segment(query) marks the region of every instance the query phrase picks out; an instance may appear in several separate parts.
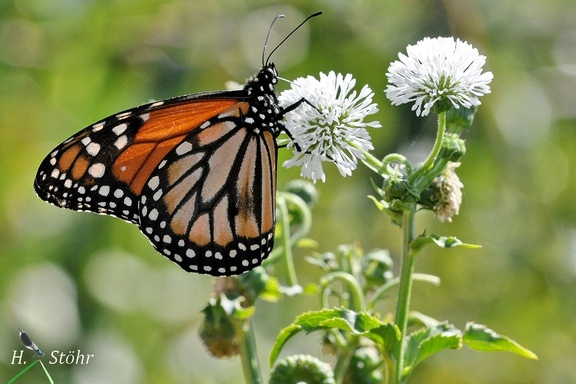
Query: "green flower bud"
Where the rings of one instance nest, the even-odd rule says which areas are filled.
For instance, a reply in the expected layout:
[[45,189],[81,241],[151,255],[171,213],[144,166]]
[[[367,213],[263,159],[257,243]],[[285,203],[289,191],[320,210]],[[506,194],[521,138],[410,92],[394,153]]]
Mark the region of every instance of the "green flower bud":
[[438,156],[440,158],[448,160],[446,161],[456,162],[465,154],[466,150],[465,141],[458,136],[458,134],[446,134],[443,139],[442,146]]
[[395,176],[391,176],[384,181],[383,189],[384,193],[384,199],[389,202],[396,200],[404,202],[410,202],[414,201],[417,197],[412,190],[410,185],[406,179],[402,176],[399,177]]
[[388,250],[377,249],[370,252],[365,256],[362,269],[362,272],[369,286],[380,286],[384,284],[388,281],[393,278],[393,273],[391,270],[393,266],[393,261],[389,254]]
[[335,384],[333,372],[329,364],[325,363],[314,357],[309,355],[295,355],[286,357],[278,362],[271,373],[269,384],[296,384],[300,383],[313,384]]
[[451,111],[449,110],[455,109],[453,103],[450,99],[446,98],[441,98],[443,99],[438,100],[431,109],[431,111],[437,114],[444,112]]
[[286,187],[286,192],[294,194],[300,197],[310,208],[314,206],[317,202],[319,198],[318,192],[313,183],[307,181],[302,179],[296,179],[289,182]]
[[234,323],[235,320],[226,311],[221,304],[221,300],[210,300],[209,305],[202,310],[205,317],[199,328],[199,337],[211,355],[217,358],[231,357],[239,354],[241,338],[237,335],[237,330]]
[[461,131],[471,126],[478,108],[477,106],[473,106],[469,108],[465,108],[451,109],[446,113],[447,121],[447,128],[448,132],[452,132],[456,133]]
[[240,286],[241,292],[244,297],[245,297],[246,301],[244,305],[248,306],[253,305],[260,294],[265,291],[270,278],[264,268],[260,266],[246,273],[241,274],[236,277]]
[[379,369],[383,362],[376,348],[372,347],[360,347],[355,352],[351,360],[347,371],[344,377],[343,384],[379,384],[383,382],[383,377],[382,373]]

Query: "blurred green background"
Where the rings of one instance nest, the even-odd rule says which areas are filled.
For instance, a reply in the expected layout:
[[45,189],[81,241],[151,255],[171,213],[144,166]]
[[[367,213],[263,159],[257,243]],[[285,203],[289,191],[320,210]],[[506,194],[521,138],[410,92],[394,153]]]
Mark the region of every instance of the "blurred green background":
[[[210,359],[197,337],[200,312],[209,296],[212,278],[187,273],[158,255],[134,226],[112,218],[60,210],[37,199],[31,186],[38,164],[53,147],[88,124],[113,113],[146,102],[192,92],[223,89],[226,80],[243,81],[258,70],[264,37],[274,14],[283,13],[288,17],[277,23],[272,40],[277,41],[308,14],[321,9],[326,12],[292,37],[273,57],[282,76],[288,79],[331,71],[355,74],[359,87],[367,82],[375,92],[383,128],[371,131],[377,157],[399,151],[415,161],[424,157],[433,141],[435,118],[416,118],[408,107],[391,107],[384,96],[387,66],[407,46],[426,36],[456,36],[476,46],[488,59],[485,69],[493,72],[492,93],[484,97],[473,128],[466,133],[468,150],[458,174],[465,185],[463,207],[452,223],[442,225],[429,213],[420,214],[419,227],[483,245],[481,250],[426,251],[417,262],[417,271],[436,274],[443,280],[438,289],[416,285],[412,308],[462,328],[473,319],[515,339],[539,355],[537,363],[509,354],[449,350],[426,361],[415,373],[413,383],[573,383],[576,379],[576,50],[576,6],[572,0],[506,2],[498,0],[247,1],[103,0],[0,0],[0,382],[5,382],[24,367],[11,364],[14,350],[20,350],[17,327],[23,328],[46,353],[77,351],[96,355],[89,365],[46,365],[57,383],[241,383],[240,361]],[[376,211],[365,195],[371,194],[370,173],[363,167],[345,180],[330,166],[326,184],[319,183],[320,203],[315,207],[312,237],[319,242],[318,251],[333,251],[338,244],[358,242],[367,250],[376,247],[389,248],[396,257],[400,232]],[[288,298],[280,305],[259,302],[255,320],[262,365],[266,372],[268,351],[278,331],[304,310],[317,308],[317,298]],[[298,337],[287,345],[286,353],[321,353],[317,335]],[[47,382],[38,365],[17,382]],[[302,283],[313,282],[318,274],[300,258]],[[279,187],[298,176],[298,171],[279,168]],[[29,362],[33,352],[25,350],[24,356]]]

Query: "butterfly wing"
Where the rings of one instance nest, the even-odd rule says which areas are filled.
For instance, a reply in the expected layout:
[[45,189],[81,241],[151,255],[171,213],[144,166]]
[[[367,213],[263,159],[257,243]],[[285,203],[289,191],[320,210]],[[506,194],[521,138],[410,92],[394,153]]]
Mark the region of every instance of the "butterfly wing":
[[[190,95],[145,105],[111,116],[84,129],[57,147],[41,163],[35,181],[35,189],[39,197],[60,207],[114,216],[138,225],[157,250],[189,271],[219,275],[237,274],[255,267],[269,254],[273,243],[277,128],[279,117],[275,104],[272,113],[261,114],[257,105],[262,96],[253,94],[249,83],[244,90]],[[277,102],[271,86],[266,92],[266,104]]]
[[204,122],[203,118],[216,114],[237,102],[236,98],[222,99],[207,99],[185,96],[169,100],[145,105],[113,115],[90,126],[79,132],[55,148],[41,163],[34,184],[36,192],[42,199],[63,208],[81,211],[89,211],[118,217],[135,224],[139,224],[138,198],[148,175],[154,170],[167,152],[190,131],[195,129]]
[[193,132],[167,155],[151,176],[144,187],[140,201],[141,210],[140,227],[158,251],[188,271],[221,275],[237,274],[251,269],[260,264],[273,247],[276,170],[276,145],[272,132],[265,130],[254,131],[243,125],[242,117],[249,106],[245,103],[239,103]]

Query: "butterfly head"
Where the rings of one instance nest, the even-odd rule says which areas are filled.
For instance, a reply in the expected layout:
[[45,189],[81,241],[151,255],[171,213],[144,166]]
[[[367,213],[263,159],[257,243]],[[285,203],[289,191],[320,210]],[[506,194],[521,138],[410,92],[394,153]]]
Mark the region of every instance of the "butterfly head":
[[266,63],[260,70],[260,71],[250,78],[245,85],[245,89],[248,90],[252,87],[250,86],[259,85],[264,86],[265,89],[267,87],[263,85],[270,84],[272,87],[271,91],[274,91],[274,87],[278,82],[278,73],[276,67],[274,63]]

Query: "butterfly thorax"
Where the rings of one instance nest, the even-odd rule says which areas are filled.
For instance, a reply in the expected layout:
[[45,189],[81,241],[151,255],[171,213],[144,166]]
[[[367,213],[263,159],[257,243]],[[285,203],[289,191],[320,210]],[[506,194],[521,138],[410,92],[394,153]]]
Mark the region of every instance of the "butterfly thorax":
[[269,130],[276,138],[284,128],[281,121],[282,115],[276,94],[275,86],[278,82],[278,74],[274,64],[270,63],[263,67],[257,74],[248,80],[244,88],[250,98],[250,108],[244,117],[244,122],[253,129],[262,129]]

